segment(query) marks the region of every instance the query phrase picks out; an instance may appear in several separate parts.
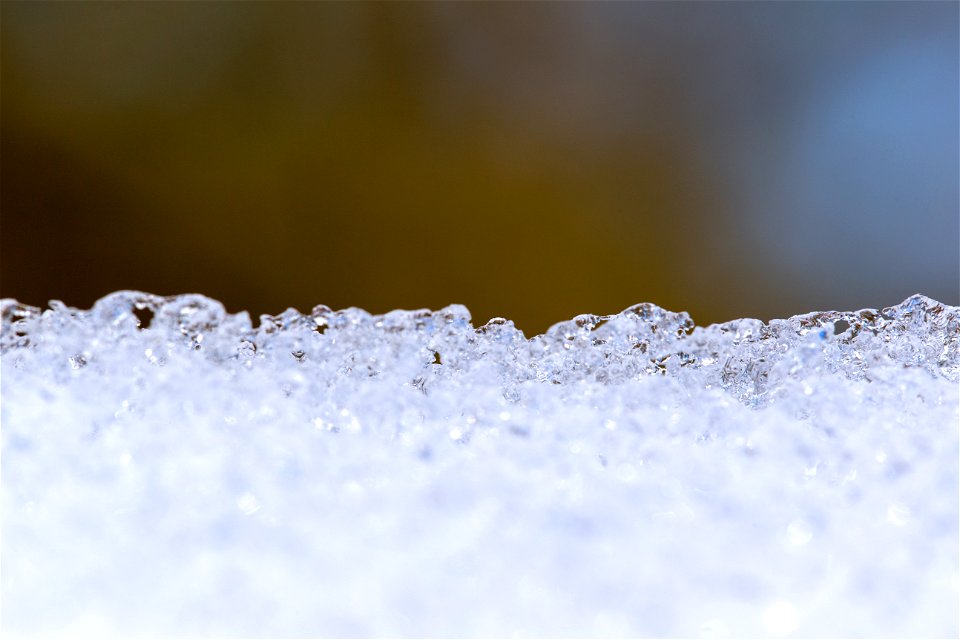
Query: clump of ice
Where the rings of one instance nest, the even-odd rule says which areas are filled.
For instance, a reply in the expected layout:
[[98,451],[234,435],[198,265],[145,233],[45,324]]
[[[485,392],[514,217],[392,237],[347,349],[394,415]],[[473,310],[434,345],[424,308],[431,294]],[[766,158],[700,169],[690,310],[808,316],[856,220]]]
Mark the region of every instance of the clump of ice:
[[2,623],[4,633],[290,636],[668,636],[957,636],[958,630],[958,434],[960,362],[960,310],[917,295],[886,310],[814,313],[766,323],[750,319],[696,328],[688,316],[643,303],[612,316],[581,315],[529,340],[509,320],[495,319],[475,329],[464,306],[373,315],[357,309],[262,316],[256,329],[247,314],[227,314],[220,303],[196,294],[165,298],[126,290],[107,296],[86,312],[53,301],[45,311],[5,299],[2,304]]

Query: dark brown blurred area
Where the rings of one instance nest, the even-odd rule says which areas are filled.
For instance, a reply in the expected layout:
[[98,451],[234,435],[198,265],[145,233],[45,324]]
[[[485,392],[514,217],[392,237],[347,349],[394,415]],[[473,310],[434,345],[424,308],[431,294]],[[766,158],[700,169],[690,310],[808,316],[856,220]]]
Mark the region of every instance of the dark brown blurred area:
[[83,308],[114,289],[138,289],[163,294],[199,292],[256,315],[296,308],[361,306],[373,312],[464,303],[479,324],[496,315],[512,318],[529,336],[580,312],[611,313],[643,300],[690,313],[701,324],[746,316],[771,318],[817,309],[886,306],[917,292],[960,305],[958,3],[867,3],[227,3],[3,2],[2,6],[0,287],[3,296],[38,305],[55,298]]

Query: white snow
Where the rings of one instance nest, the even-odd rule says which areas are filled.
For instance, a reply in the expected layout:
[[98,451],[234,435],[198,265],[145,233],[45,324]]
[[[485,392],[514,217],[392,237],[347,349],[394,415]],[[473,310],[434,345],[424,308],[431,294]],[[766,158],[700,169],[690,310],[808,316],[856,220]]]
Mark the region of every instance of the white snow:
[[917,295],[883,311],[814,313],[768,323],[750,319],[695,329],[688,316],[641,304],[614,316],[579,316],[529,340],[502,318],[475,329],[464,307],[373,315],[357,309],[264,316],[255,330],[246,314],[228,315],[218,302],[196,295],[167,298],[119,291],[83,312],[55,302],[45,311],[5,299],[2,304],[2,624],[4,634],[131,636],[799,636],[903,637],[958,636],[958,473],[960,418],[960,310]]

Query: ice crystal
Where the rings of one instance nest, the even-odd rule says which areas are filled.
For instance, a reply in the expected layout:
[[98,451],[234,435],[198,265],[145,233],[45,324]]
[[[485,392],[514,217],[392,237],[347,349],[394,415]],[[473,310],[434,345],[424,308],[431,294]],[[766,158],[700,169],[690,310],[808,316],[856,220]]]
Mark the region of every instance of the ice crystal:
[[280,636],[430,635],[956,635],[958,631],[958,382],[960,378],[960,310],[917,295],[884,310],[813,313],[765,323],[749,319],[696,328],[688,315],[641,303],[615,315],[580,315],[530,339],[502,317],[475,328],[464,306],[373,315],[356,308],[262,315],[257,323],[200,294],[167,297],[122,290],[81,311],[55,301],[45,310],[4,299],[0,334],[3,446],[2,624],[4,632]]

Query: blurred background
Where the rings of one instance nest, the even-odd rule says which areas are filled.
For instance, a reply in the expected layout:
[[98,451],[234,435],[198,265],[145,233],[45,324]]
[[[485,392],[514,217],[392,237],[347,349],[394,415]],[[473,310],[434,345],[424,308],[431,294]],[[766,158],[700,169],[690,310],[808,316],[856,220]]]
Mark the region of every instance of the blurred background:
[[255,316],[296,308],[361,306],[372,312],[464,303],[478,325],[495,315],[511,318],[530,336],[580,312],[611,313],[643,300],[691,313],[699,325],[747,316],[769,319],[817,309],[883,307],[917,292],[960,305],[960,183],[958,2],[779,3],[160,3],[2,2],[0,295],[39,305],[53,298],[84,308],[109,291],[130,288],[165,294],[200,292]]

